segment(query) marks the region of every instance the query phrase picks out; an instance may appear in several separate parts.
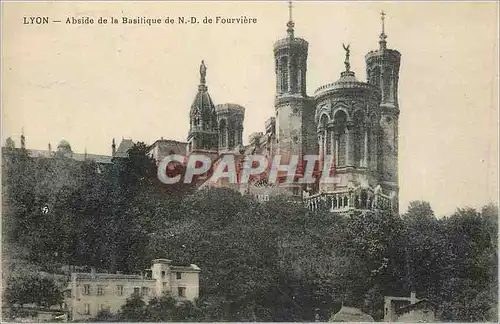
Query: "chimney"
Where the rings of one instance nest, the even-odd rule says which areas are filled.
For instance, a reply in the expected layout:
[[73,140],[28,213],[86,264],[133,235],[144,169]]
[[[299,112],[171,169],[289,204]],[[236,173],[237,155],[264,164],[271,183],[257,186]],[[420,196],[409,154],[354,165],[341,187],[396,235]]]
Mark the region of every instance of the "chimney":
[[416,293],[413,289],[410,294],[410,302],[411,304],[415,304],[418,301],[416,297]]

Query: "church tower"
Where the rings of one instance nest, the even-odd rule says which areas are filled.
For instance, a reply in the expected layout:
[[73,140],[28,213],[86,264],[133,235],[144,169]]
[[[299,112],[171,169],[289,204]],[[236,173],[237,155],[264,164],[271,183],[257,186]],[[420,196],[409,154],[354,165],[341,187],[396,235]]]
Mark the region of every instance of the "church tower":
[[209,155],[213,155],[217,154],[218,144],[217,117],[215,107],[208,92],[208,88],[206,85],[206,72],[207,68],[202,60],[200,67],[200,83],[198,87],[198,91],[191,107],[190,114],[190,128],[187,139],[188,144],[187,153],[189,154],[194,152],[199,153],[204,153]]
[[[301,38],[296,38],[294,34],[294,23],[292,17],[292,7],[290,1],[289,8],[289,20],[287,24],[287,37],[277,41],[274,45],[274,49],[276,80],[276,92],[275,105],[277,140],[277,149],[276,153],[282,155],[282,165],[287,156],[296,155],[300,158],[307,154],[316,154],[317,150],[317,143],[314,122],[314,105],[313,101],[306,93],[306,79],[308,48],[308,42]],[[301,188],[293,189],[294,194],[301,195]]]
[[386,191],[398,194],[398,135],[399,114],[398,93],[398,84],[401,54],[396,50],[387,48],[385,29],[385,13],[381,12],[381,18],[382,28],[380,36],[379,49],[375,51],[371,51],[365,56],[367,77],[369,83],[379,88],[381,94],[380,111],[380,131],[378,135],[378,142],[379,158],[376,165],[380,178],[382,188]]
[[218,126],[219,142],[219,153],[232,151],[236,148],[242,146],[244,114],[245,112],[245,108],[239,105],[230,103],[220,104],[216,106],[216,110]]

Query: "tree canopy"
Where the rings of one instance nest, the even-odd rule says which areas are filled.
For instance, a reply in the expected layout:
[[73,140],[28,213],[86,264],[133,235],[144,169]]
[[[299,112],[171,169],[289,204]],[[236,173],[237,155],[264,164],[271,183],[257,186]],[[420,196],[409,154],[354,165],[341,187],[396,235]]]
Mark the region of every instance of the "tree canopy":
[[[21,257],[38,271],[58,272],[63,266],[92,266],[105,271],[135,272],[149,266],[152,259],[166,257],[180,264],[197,264],[202,270],[200,277],[200,298],[194,303],[175,305],[171,297],[163,296],[146,303],[133,295],[119,314],[121,320],[142,321],[313,321],[317,318],[326,322],[343,304],[361,308],[377,320],[383,319],[383,296],[407,296],[413,288],[419,297],[426,297],[439,304],[439,317],[449,321],[481,321],[497,319],[497,252],[498,208],[491,204],[479,211],[471,208],[459,209],[451,215],[437,219],[428,202],[416,201],[411,203],[407,212],[400,216],[381,211],[357,212],[347,217],[323,211],[314,213],[280,196],[264,204],[230,189],[194,190],[189,186],[168,187],[157,180],[155,162],[147,156],[147,145],[138,142],[129,152],[129,158],[117,161],[102,172],[96,172],[98,165],[94,161],[76,162],[67,158],[33,159],[25,154],[12,155],[4,164],[2,182],[4,247],[17,247],[26,253]],[[16,287],[30,281],[32,277],[14,278],[8,278],[6,297],[13,302],[24,303],[31,293],[16,295]],[[49,287],[41,281],[28,286]],[[102,320],[110,319],[111,314],[101,314]],[[48,297],[43,303],[57,302]]]

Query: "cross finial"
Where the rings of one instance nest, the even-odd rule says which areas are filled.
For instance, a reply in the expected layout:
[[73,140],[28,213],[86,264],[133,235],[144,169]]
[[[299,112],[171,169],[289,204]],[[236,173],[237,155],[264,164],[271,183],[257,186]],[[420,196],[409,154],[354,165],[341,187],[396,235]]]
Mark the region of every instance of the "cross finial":
[[381,50],[385,50],[386,46],[386,40],[387,36],[385,33],[385,19],[386,13],[383,11],[382,10],[380,14],[381,16],[381,22],[382,28],[380,36],[380,42],[379,40],[380,48]]
[[386,13],[383,11],[381,11],[381,15],[382,29],[382,34],[385,34],[385,19]]
[[292,16],[292,1],[289,1],[289,20],[287,24],[287,32],[290,38],[293,38],[294,36],[294,24]]

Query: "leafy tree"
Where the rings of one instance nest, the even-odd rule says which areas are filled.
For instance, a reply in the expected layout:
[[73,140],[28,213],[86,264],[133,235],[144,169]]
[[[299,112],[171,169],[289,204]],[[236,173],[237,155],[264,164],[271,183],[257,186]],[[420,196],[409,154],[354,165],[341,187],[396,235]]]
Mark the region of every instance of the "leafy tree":
[[144,320],[150,318],[149,312],[145,302],[139,294],[134,293],[127,299],[125,304],[122,306],[120,311],[118,315],[119,321],[130,322],[139,322]]
[[175,315],[176,299],[166,293],[162,296],[151,299],[148,304],[148,311],[150,315],[149,320],[156,322],[162,322],[171,321],[174,319]]
[[60,305],[62,302],[62,296],[61,292],[53,280],[36,274],[17,276],[14,274],[8,278],[4,294],[5,299],[11,307],[20,306],[21,308],[26,304],[36,304],[37,306],[48,307],[55,305]]
[[115,322],[118,320],[116,315],[112,313],[108,310],[107,309],[105,310],[101,310],[96,316],[96,317],[88,321],[93,322]]

